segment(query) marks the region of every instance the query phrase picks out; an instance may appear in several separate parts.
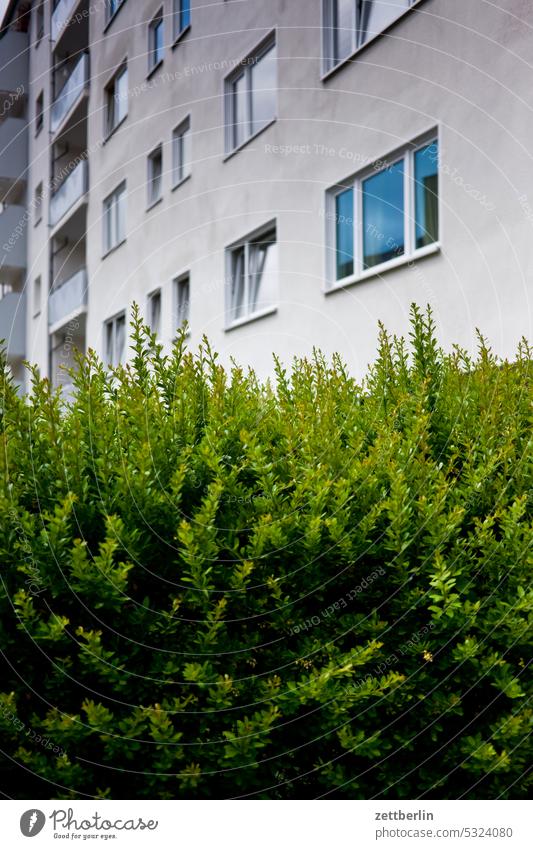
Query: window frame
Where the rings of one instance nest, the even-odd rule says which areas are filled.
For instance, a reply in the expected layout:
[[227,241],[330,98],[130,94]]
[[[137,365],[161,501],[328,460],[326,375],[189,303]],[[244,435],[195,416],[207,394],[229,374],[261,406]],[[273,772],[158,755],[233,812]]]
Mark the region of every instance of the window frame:
[[44,0],[39,0],[35,8],[35,46],[37,48],[45,34],[45,5]]
[[[417,136],[414,140],[399,147],[342,181],[327,189],[325,201],[326,244],[325,295],[383,273],[393,268],[411,263],[427,255],[439,252],[441,248],[442,232],[442,218],[441,211],[442,203],[440,158],[441,154],[441,127],[437,126]],[[404,195],[404,253],[365,269],[364,262],[363,185],[368,178],[384,172],[402,160],[404,161]],[[434,143],[438,145],[438,188],[437,193],[438,237],[436,241],[416,249],[416,197],[415,156],[417,152]],[[354,269],[353,273],[342,278],[336,278],[337,243],[336,236],[336,197],[348,189],[353,189],[353,239]]]
[[321,76],[322,82],[354,58],[358,53],[383,36],[391,28],[395,25],[425,0],[411,0],[409,7],[399,12],[398,16],[385,25],[383,29],[358,46],[357,41],[357,23],[356,0],[353,0],[352,50],[335,64],[328,65],[328,59],[332,53],[331,46],[331,34],[333,30],[329,23],[331,12],[331,4],[336,0],[321,0]]
[[[188,179],[192,174],[192,123],[190,112],[172,131],[172,188],[175,189]],[[181,160],[180,165],[181,176],[176,180],[176,142],[180,139]],[[189,133],[189,143],[188,148],[189,158],[184,160],[183,155],[183,136]]]
[[[278,45],[277,29],[274,28],[247,54],[240,61],[223,80],[224,128],[224,143],[225,159],[229,158],[241,149],[278,119],[279,101],[279,67],[277,51]],[[234,117],[234,84],[244,76],[246,83],[246,123],[250,125],[252,121],[251,101],[252,89],[249,83],[252,68],[260,62],[272,48],[276,49],[275,71],[276,77],[275,98],[276,102],[273,116],[257,129],[246,135],[244,139],[237,144],[234,143],[235,124]]]
[[[162,5],[152,18],[148,25],[148,77],[163,63],[165,51],[164,35],[165,31],[164,12],[164,8]],[[162,35],[161,54],[159,58],[153,59],[154,49],[152,45],[152,38],[156,29],[159,24],[162,28]]]
[[42,277],[40,274],[33,280],[32,307],[32,316],[35,320],[41,313],[42,309]]
[[34,227],[37,227],[42,220],[43,214],[44,192],[44,186],[43,181],[40,181],[35,188],[34,195]]
[[[162,287],[159,286],[149,292],[147,296],[147,312],[146,316],[148,325],[152,333],[155,333],[156,337],[161,337],[162,333],[163,302],[163,296]],[[157,297],[159,300],[159,325],[155,330],[152,323],[153,316],[152,313],[152,306],[153,302]]]
[[106,0],[105,4],[105,8],[104,19],[105,17],[104,33],[108,27],[115,18],[124,4],[125,4],[126,0],[118,0],[118,4],[114,11],[110,13],[111,0]]
[[[172,22],[173,44],[174,46],[180,40],[191,27],[192,23],[192,5],[191,0],[172,0]],[[188,23],[181,27],[181,20],[183,13],[183,7],[185,1],[188,5]],[[178,21],[178,28],[176,25],[176,21]]]
[[[225,248],[225,265],[226,271],[225,288],[225,308],[224,312],[225,320],[224,330],[227,332],[246,324],[277,312],[279,301],[279,250],[278,225],[277,218],[274,218],[249,233],[244,237],[234,242]],[[231,290],[233,281],[232,268],[232,260],[234,252],[243,248],[245,253],[244,266],[244,292],[247,293],[249,284],[249,255],[250,245],[269,235],[274,230],[276,237],[275,243],[278,249],[278,262],[276,286],[276,296],[272,304],[252,312],[248,312],[235,319],[231,318],[232,307],[231,300]],[[247,306],[248,298],[245,293],[244,300]]]
[[40,134],[44,127],[44,89],[42,89],[37,96],[35,100],[35,138]]
[[[147,158],[147,211],[163,199],[163,178],[164,174],[163,167],[163,143],[160,142],[148,153]],[[161,166],[159,178],[159,193],[156,197],[152,195],[153,183],[153,175],[152,171],[153,167],[153,162],[157,155],[160,157]]]
[[[184,327],[185,321],[187,324],[187,335],[190,334],[191,295],[191,275],[190,270],[185,270],[172,278],[174,316],[173,324],[176,325],[173,329],[173,335],[176,339],[176,332]],[[189,296],[188,301],[187,316],[179,322],[179,286],[185,282],[187,283]]]
[[[102,222],[103,226],[103,257],[105,257],[126,241],[126,225],[127,203],[127,183],[125,178],[104,198],[102,202],[103,208]],[[124,232],[121,239],[118,230],[118,223],[117,226],[117,241],[112,244],[108,244],[106,235],[107,227],[107,208],[106,204],[113,199],[115,199],[115,206],[117,197],[124,195]]]
[[[120,365],[125,361],[127,352],[128,333],[127,316],[127,310],[123,309],[116,313],[112,316],[104,320],[103,325],[103,334],[104,336],[103,343],[105,361],[107,366],[114,368]],[[115,362],[116,354],[116,332],[117,322],[123,318],[124,320],[124,343],[123,358]],[[108,328],[110,325],[112,329],[112,336],[113,356],[110,360],[108,354]]]
[[[105,100],[104,109],[104,140],[107,141],[116,131],[127,118],[129,109],[129,95],[126,101],[126,111],[122,118],[118,121],[110,128],[109,121],[109,104],[112,97],[116,103],[116,86],[117,82],[124,74],[129,75],[128,62],[126,56],[118,66],[112,75],[104,86],[104,96]],[[128,86],[126,91],[130,92]],[[116,112],[116,104],[114,108]]]

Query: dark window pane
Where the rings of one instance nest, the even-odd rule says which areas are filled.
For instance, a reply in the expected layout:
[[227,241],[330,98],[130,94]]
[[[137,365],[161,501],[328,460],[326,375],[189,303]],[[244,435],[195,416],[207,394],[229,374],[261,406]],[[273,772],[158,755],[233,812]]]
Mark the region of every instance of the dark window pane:
[[353,274],[354,270],[354,230],[353,189],[349,189],[336,195],[335,202],[336,206],[335,211],[336,237],[336,279],[341,279]]
[[243,313],[245,305],[245,247],[240,247],[233,251],[231,257],[231,301],[230,308],[231,320],[237,320]]
[[402,160],[363,182],[363,228],[364,268],[368,269],[404,253],[404,164]]
[[438,143],[435,142],[415,152],[415,205],[416,227],[416,248],[420,248],[438,241]]
[[181,0],[180,14],[180,18],[179,22],[180,30],[184,30],[185,28],[189,26],[191,20],[190,7],[190,0]]

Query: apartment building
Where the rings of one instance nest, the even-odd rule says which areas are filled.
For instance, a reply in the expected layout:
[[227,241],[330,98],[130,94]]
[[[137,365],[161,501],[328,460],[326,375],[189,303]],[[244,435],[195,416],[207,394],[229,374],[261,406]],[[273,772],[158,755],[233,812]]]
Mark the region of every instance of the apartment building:
[[392,331],[406,333],[410,302],[432,305],[443,344],[476,348],[475,327],[481,328],[499,354],[512,357],[521,336],[531,337],[530,283],[533,270],[533,26],[528,2],[517,0],[319,0],[9,0],[0,41],[0,259],[0,327],[17,380],[24,355],[56,383],[69,383],[62,366],[73,364],[74,350],[92,347],[111,365],[127,359],[131,305],[136,302],[167,349],[186,320],[193,348],[206,333],[224,363],[252,364],[262,376],[272,372],[272,351],[287,361],[318,346],[328,355],[337,350],[357,376],[374,356],[379,318]]

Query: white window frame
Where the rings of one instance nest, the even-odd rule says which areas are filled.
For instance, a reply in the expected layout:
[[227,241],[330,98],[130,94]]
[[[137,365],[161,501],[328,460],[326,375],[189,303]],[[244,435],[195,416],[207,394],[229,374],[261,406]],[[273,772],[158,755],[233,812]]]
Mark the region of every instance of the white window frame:
[[[418,137],[413,141],[401,147],[327,190],[325,211],[326,229],[326,293],[340,289],[352,284],[436,252],[440,251],[442,230],[440,161],[441,149],[439,128],[437,127]],[[383,172],[404,159],[404,253],[364,270],[363,197],[363,183],[368,178]],[[415,153],[433,143],[438,143],[438,195],[437,199],[438,219],[438,237],[436,241],[420,248],[416,248],[415,168]],[[336,197],[348,189],[353,189],[354,265],[354,272],[343,278],[336,279],[336,261],[337,255],[336,232]]]
[[[173,332],[182,328],[186,322],[190,327],[191,295],[191,276],[190,271],[185,271],[174,277],[172,282],[173,286],[174,316],[174,325]],[[189,297],[187,301],[187,305],[186,316],[180,316],[180,301],[179,296],[180,286],[187,281],[188,287]],[[189,328],[188,333],[191,332]]]
[[192,170],[191,165],[192,140],[191,129],[191,116],[190,114],[174,128],[172,135],[172,173],[173,189],[178,186],[191,175]]
[[192,13],[192,4],[191,0],[187,0],[189,7],[189,22],[182,26],[181,25],[181,20],[184,9],[183,11],[184,0],[173,0],[173,33],[174,41],[179,40],[184,33],[191,27]]
[[276,238],[275,242],[278,249],[278,268],[277,295],[279,295],[279,244],[277,219],[273,219],[226,248],[226,272],[225,295],[225,330],[227,331],[276,312],[278,308],[278,297],[276,297],[272,304],[255,311],[248,311],[239,317],[234,319],[232,315],[231,291],[233,282],[232,269],[232,258],[235,251],[244,248],[244,301],[246,308],[248,303],[248,288],[250,283],[249,264],[249,253],[251,243],[258,241],[275,230]]
[[[128,337],[127,332],[127,321],[126,310],[122,310],[104,321],[104,344],[105,360],[108,366],[118,366],[126,360]],[[117,322],[122,319],[124,320],[124,345],[122,358],[117,359],[116,343],[117,339]],[[109,359],[108,342],[108,328],[111,327],[112,337],[112,355]]]
[[[160,143],[148,154],[147,159],[147,209],[149,209],[161,200],[163,196],[163,144]],[[153,173],[154,161],[156,157],[159,157],[161,162],[161,169],[159,179],[159,190],[157,194],[154,194],[154,177]]]
[[[150,292],[147,297],[147,323],[153,333],[161,337],[163,310],[163,297],[162,288],[158,287]],[[152,314],[153,302],[157,297],[159,300],[159,315],[158,326],[154,329],[153,322],[153,312]]]
[[[104,88],[105,103],[104,116],[104,138],[109,138],[126,118],[128,114],[129,102],[129,97],[127,97],[125,111],[120,120],[117,120],[117,84],[124,74],[128,77],[128,68],[127,59],[124,59],[107,83]],[[113,124],[110,123],[110,105],[113,101]],[[126,80],[126,90],[128,93],[128,80]]]
[[[253,116],[251,107],[252,89],[250,83],[252,67],[260,62],[263,57],[273,48],[277,51],[278,43],[276,30],[272,30],[238,65],[224,80],[225,153],[227,157],[242,148],[252,139],[277,120],[278,112],[279,79],[278,74],[278,58],[276,52],[276,107],[273,116],[265,122],[262,126],[255,130],[251,126]],[[234,100],[234,87],[236,82],[243,77],[246,81],[246,117],[245,122],[249,129],[242,141],[235,143],[234,136],[235,129]]]
[[[105,256],[120,245],[126,240],[126,214],[127,192],[126,180],[123,180],[103,201],[103,244],[104,248],[103,255]],[[113,217],[111,223],[111,235],[115,234],[117,239],[108,242],[108,216],[110,213]],[[122,214],[123,221],[124,233],[120,232],[121,217],[119,205],[120,201],[124,204],[123,215]]]
[[[153,17],[148,26],[148,74],[150,75],[162,62],[164,58],[165,50],[164,36],[165,30],[164,9],[162,5]],[[162,37],[161,54],[158,58],[154,56],[153,36],[156,28],[160,23],[162,27]]]
[[332,60],[333,50],[332,39],[334,30],[331,24],[332,4],[336,0],[322,0],[321,20],[322,32],[322,76],[326,77],[352,58],[361,50],[383,35],[389,28],[394,25],[424,0],[411,0],[408,8],[400,10],[396,18],[387,23],[382,31],[373,35],[361,44],[357,44],[358,32],[357,9],[357,1],[353,0],[352,18],[351,49],[347,55],[336,62]]

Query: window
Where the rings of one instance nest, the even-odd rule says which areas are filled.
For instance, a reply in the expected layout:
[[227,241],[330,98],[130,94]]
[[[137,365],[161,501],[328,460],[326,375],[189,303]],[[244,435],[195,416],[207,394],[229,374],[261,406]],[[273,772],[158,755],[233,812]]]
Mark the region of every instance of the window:
[[35,134],[38,135],[42,129],[44,124],[44,93],[45,92],[41,91],[36,100],[35,109]]
[[161,325],[161,305],[162,301],[161,296],[161,290],[157,289],[148,296],[148,305],[147,316],[148,324],[152,332],[157,335],[160,333]]
[[104,200],[103,207],[104,249],[104,253],[108,252],[125,240],[126,191],[126,183],[124,182],[110,195]]
[[176,324],[179,329],[189,322],[190,308],[190,278],[187,273],[174,280],[176,312]]
[[226,81],[226,151],[229,152],[237,148],[276,118],[277,104],[277,74],[276,67],[277,53],[274,38],[270,37],[268,41],[255,53],[242,62],[237,72],[233,73]]
[[42,288],[41,281],[41,277],[39,276],[34,280],[33,289],[33,318],[37,317],[41,311],[41,292]]
[[158,201],[162,196],[162,147],[160,144],[148,157],[148,181],[147,185],[148,205],[149,207]]
[[35,31],[36,43],[38,44],[42,38],[44,34],[44,0],[40,0],[36,8],[36,33]]
[[126,322],[125,312],[122,313],[109,320],[105,324],[105,346],[107,363],[112,366],[116,366],[123,362],[125,352]]
[[123,4],[126,0],[106,0],[106,23],[108,23],[114,16],[118,10]]
[[324,68],[326,72],[336,66],[377,35],[381,33],[419,0],[324,0]]
[[372,168],[328,193],[328,238],[330,269],[329,276],[330,284],[357,278],[370,270],[402,257],[416,257],[418,252],[437,243],[439,236],[438,211],[438,141],[434,138],[420,146],[411,145],[397,156]]
[[405,253],[405,202],[404,183],[405,179],[404,160],[402,159],[378,173],[362,181],[363,259],[363,269],[371,268]]
[[416,151],[414,155],[415,177],[415,248],[419,249],[438,241],[438,146],[436,141]]
[[277,290],[277,246],[275,226],[270,226],[228,250],[227,319],[228,327],[243,320],[269,312],[274,308]]
[[127,66],[123,65],[118,71],[105,89],[105,129],[106,135],[110,135],[119,124],[123,121],[127,114],[128,110],[128,73]]
[[43,188],[43,184],[42,182],[35,188],[34,203],[34,220],[35,226],[41,221],[42,217]]
[[187,117],[173,132],[173,185],[176,186],[190,175],[191,165],[191,142],[190,117]]
[[164,53],[163,38],[164,29],[163,18],[163,11],[161,8],[157,14],[151,22],[149,26],[148,37],[149,41],[148,46],[148,68],[150,73],[162,61]]
[[174,0],[174,38],[176,39],[190,26],[191,20],[190,0]]

